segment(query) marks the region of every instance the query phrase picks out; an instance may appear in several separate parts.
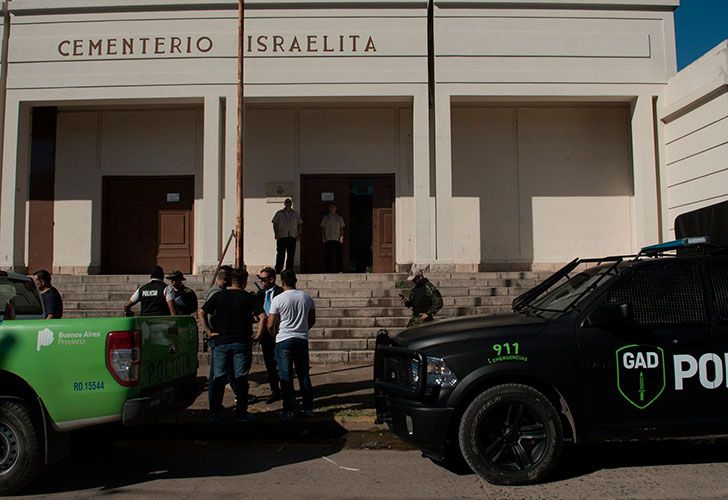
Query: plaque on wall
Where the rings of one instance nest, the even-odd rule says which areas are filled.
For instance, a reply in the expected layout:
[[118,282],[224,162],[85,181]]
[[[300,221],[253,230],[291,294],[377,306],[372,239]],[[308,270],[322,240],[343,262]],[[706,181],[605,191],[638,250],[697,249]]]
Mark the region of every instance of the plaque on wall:
[[267,182],[265,186],[265,191],[266,201],[269,203],[278,203],[282,202],[287,198],[293,198],[294,184],[293,182]]
[[167,202],[170,203],[180,202],[180,193],[168,193],[166,194]]
[[331,202],[335,201],[335,194],[332,192],[322,192],[321,195],[321,201],[324,202]]

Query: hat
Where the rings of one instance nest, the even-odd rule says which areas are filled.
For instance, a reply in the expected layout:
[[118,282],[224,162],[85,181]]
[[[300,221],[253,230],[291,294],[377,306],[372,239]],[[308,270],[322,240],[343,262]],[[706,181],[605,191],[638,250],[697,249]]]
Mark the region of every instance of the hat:
[[169,280],[178,280],[185,281],[186,279],[181,271],[177,270],[175,270],[165,277]]
[[418,278],[422,278],[423,276],[423,271],[420,269],[416,269],[418,270],[413,270],[409,276],[407,277],[407,281],[413,281]]
[[164,279],[164,272],[162,267],[157,265],[157,266],[152,267],[151,271],[150,272],[150,277],[156,279]]

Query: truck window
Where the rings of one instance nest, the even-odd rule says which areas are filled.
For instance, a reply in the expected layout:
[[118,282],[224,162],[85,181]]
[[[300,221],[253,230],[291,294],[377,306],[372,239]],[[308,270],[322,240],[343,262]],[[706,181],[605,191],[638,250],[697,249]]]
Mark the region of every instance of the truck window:
[[608,293],[607,300],[613,303],[631,303],[633,310],[634,318],[637,324],[646,327],[664,327],[676,325],[707,324],[707,318],[704,297],[704,289],[698,267],[693,263],[674,260],[661,260],[636,266]]
[[8,302],[12,301],[16,315],[43,315],[43,308],[38,295],[33,281],[29,280],[21,280],[10,278],[0,278],[0,309],[4,311]]
[[716,316],[719,321],[728,321],[728,261],[712,262],[708,265],[708,270],[715,297],[715,306]]

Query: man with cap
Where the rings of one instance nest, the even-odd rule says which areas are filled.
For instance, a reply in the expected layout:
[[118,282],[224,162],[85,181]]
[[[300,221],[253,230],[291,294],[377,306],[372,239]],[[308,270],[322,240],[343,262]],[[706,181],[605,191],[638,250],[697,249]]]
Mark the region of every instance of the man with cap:
[[150,273],[151,280],[137,289],[124,306],[125,316],[133,316],[132,307],[141,301],[141,307],[140,316],[170,316],[170,310],[164,295],[166,285],[164,281],[164,272],[162,266],[154,266]]
[[189,315],[197,312],[198,306],[198,299],[195,292],[191,289],[187,287],[183,283],[186,279],[181,271],[176,270],[165,277],[172,283],[165,289],[164,293],[169,309],[171,315]]
[[434,319],[434,315],[443,307],[443,300],[440,292],[428,279],[423,276],[422,270],[413,270],[407,280],[413,282],[414,286],[411,290],[408,297],[400,294],[401,299],[406,307],[412,308],[412,316],[408,322],[407,327],[415,326]]

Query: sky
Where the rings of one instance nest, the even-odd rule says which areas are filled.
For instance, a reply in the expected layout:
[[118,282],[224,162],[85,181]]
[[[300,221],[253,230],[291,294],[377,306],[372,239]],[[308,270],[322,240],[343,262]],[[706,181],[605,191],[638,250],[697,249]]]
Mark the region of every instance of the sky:
[[675,12],[675,22],[678,70],[685,67],[722,41],[728,38],[728,0],[680,0],[680,5]]

